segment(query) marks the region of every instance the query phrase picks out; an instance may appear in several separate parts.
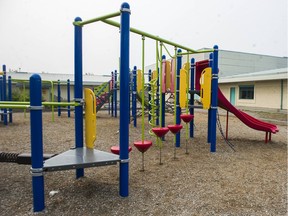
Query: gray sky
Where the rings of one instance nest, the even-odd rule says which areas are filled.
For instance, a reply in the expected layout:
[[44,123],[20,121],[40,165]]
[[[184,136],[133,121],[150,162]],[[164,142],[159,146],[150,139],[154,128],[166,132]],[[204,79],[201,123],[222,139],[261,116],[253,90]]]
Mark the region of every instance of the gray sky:
[[[131,27],[139,29],[193,49],[210,48],[217,44],[220,49],[277,56],[287,56],[287,0],[166,0],[130,0],[131,16]],[[79,16],[84,20],[93,18],[118,11],[123,1],[115,0],[85,0],[81,1],[69,0],[0,0],[0,64],[6,64],[8,69],[35,72],[64,73],[74,73],[74,50],[73,34],[74,30],[72,23],[75,17]],[[119,55],[119,29],[99,22],[84,27],[83,31],[84,73],[101,74],[109,74],[113,69],[118,69]],[[141,36],[131,34],[130,65],[141,67]],[[155,57],[156,49],[154,41],[146,39],[145,58],[145,65],[155,64]],[[167,46],[172,53],[175,48]],[[118,17],[112,20],[120,21]]]

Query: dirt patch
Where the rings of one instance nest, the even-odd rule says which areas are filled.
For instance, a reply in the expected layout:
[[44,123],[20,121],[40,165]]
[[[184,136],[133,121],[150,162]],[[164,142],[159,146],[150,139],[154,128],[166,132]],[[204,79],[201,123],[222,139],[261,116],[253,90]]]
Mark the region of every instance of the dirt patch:
[[[227,144],[217,130],[217,153],[210,153],[210,148],[207,142],[207,112],[196,112],[195,119],[195,137],[189,140],[188,146],[189,154],[185,155],[185,129],[181,133],[181,146],[177,151],[177,160],[173,159],[174,150],[173,143],[174,135],[168,133],[163,144],[162,159],[164,165],[159,165],[159,150],[155,143],[156,139],[148,134],[149,127],[145,119],[145,139],[152,140],[154,145],[145,153],[145,172],[140,172],[141,166],[141,155],[133,145],[133,142],[141,139],[141,121],[139,117],[137,129],[130,125],[130,142],[133,149],[130,155],[130,172],[129,197],[123,199],[119,195],[119,166],[117,165],[85,169],[85,178],[75,180],[75,170],[45,173],[45,196],[46,212],[39,214],[58,215],[183,215],[287,215],[287,126],[279,125],[280,131],[272,137],[272,142],[264,143],[265,133],[253,130],[231,115],[229,122],[229,140],[234,145],[235,153]],[[29,172],[30,166],[10,163],[1,163],[0,170],[1,175],[0,186],[0,212],[1,216],[20,215],[32,215],[32,195],[31,176]],[[65,151],[74,146],[74,117],[68,118],[64,113],[62,117],[56,117],[55,122],[51,122],[51,113],[43,113],[43,136],[45,153],[59,153]],[[22,113],[15,113],[14,118],[14,123],[8,126],[0,125],[0,152],[30,152],[30,126],[29,113],[25,119]],[[107,112],[101,111],[97,113],[97,139],[94,148],[109,152],[111,145],[119,145],[119,119],[110,117]],[[166,115],[166,124],[173,124],[173,116]],[[220,115],[223,130],[225,128],[225,115]],[[52,191],[57,192],[53,195],[48,195]]]

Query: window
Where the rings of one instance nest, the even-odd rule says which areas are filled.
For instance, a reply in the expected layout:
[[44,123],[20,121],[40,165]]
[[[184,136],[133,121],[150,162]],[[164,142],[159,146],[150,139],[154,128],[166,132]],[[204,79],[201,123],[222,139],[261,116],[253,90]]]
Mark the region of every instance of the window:
[[248,86],[239,86],[239,99],[244,99],[253,100],[254,98],[254,85],[250,85]]

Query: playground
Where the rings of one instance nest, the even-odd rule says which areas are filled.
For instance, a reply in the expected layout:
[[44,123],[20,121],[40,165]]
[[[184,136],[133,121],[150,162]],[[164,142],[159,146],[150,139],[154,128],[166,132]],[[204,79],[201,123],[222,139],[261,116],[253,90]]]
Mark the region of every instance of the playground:
[[[185,144],[177,149],[177,160],[173,156],[173,133],[167,133],[162,150],[162,159],[163,165],[159,165],[159,151],[157,146],[153,145],[145,154],[145,171],[141,173],[141,154],[133,145],[133,141],[137,140],[141,131],[141,127],[134,128],[132,122],[129,127],[132,150],[130,154],[129,197],[123,199],[119,195],[119,165],[98,167],[85,169],[85,178],[75,179],[74,170],[45,173],[45,194],[46,206],[45,211],[47,215],[176,215],[286,215],[287,193],[287,125],[282,125],[278,123],[279,131],[273,138],[271,142],[264,143],[263,137],[265,133],[252,130],[231,114],[229,122],[229,139],[234,146],[235,152],[228,146],[217,130],[217,153],[211,153],[209,146],[206,142],[207,136],[207,112],[195,110],[195,137],[189,140],[188,146],[189,154],[185,154]],[[1,198],[0,211],[2,216],[15,215],[33,215],[30,166],[11,163],[1,163],[0,169],[1,175],[0,188]],[[43,112],[43,140],[45,153],[60,153],[74,146],[74,112],[69,119],[65,114],[51,122],[51,112]],[[1,124],[1,150],[7,152],[30,152],[30,122],[29,113],[25,119],[23,112],[14,113],[14,122],[7,127]],[[97,116],[97,139],[95,143],[95,148],[109,152],[111,146],[119,144],[119,118],[111,117],[107,111],[98,111]],[[268,119],[280,120],[287,119],[287,115],[279,114],[275,115],[253,112],[252,116]],[[221,126],[225,129],[225,112],[219,108]],[[173,121],[172,115],[166,113],[166,120],[168,124]],[[149,126],[146,122],[145,132],[148,137]],[[185,131],[180,131],[184,138]],[[150,139],[155,143],[156,137]]]

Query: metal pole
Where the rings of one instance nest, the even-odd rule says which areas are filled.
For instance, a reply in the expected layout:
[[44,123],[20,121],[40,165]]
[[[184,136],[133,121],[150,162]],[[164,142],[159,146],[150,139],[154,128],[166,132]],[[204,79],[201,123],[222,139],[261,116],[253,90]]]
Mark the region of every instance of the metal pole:
[[[163,76],[162,72],[163,73],[162,69],[163,71],[163,66],[162,64],[165,59],[166,62],[166,57],[164,54],[162,57],[160,68],[161,72],[160,73],[160,94],[161,92],[160,103],[161,103],[160,110],[161,119],[160,124],[161,127],[165,127],[165,98],[166,84],[165,85],[165,89],[164,93],[162,90],[163,84],[164,81],[166,83],[166,74]],[[165,136],[164,136],[160,139],[165,140]],[[162,52],[162,45],[161,47],[161,54]],[[166,71],[163,72],[166,73]],[[162,78],[165,77],[165,79]]]
[[[3,77],[0,77],[0,100],[3,101]],[[1,113],[1,121],[3,121],[3,116]],[[0,111],[2,111],[1,108]]]
[[129,110],[129,102],[128,98],[129,94],[129,45],[130,13],[130,7],[128,3],[123,3],[121,6],[121,15],[120,38],[120,62],[121,60],[120,67],[120,102],[121,100],[120,109],[120,132],[119,136],[120,148],[120,180],[119,184],[120,190],[120,196],[125,197],[129,196],[129,150],[128,152],[129,144],[129,124],[128,120]]
[[113,93],[112,91],[111,98],[111,115],[113,118],[114,114],[114,90],[115,92],[114,85],[114,73],[112,70],[111,75],[112,89]]
[[148,119],[149,123],[151,120],[151,116],[150,112],[151,108],[151,103],[150,105],[151,97],[150,93],[151,89],[151,84],[152,74],[151,69],[149,69],[148,74]]
[[[211,120],[212,120],[211,115],[211,109],[212,111],[211,106],[208,110],[208,120],[207,135],[207,143],[211,143],[211,123],[212,125]],[[213,67],[213,53],[210,53],[209,58],[209,67]],[[212,86],[211,87],[211,91],[213,91],[212,88]],[[212,85],[212,81],[211,84]],[[212,107],[212,104],[211,105]]]
[[[58,99],[58,103],[62,102],[61,101],[61,93],[60,80],[58,80],[57,85],[57,89]],[[58,106],[58,116],[61,116],[61,108],[62,107]]]
[[[2,70],[3,68],[3,101],[6,101],[7,97],[6,92],[7,88],[6,90],[6,65],[3,65]],[[4,108],[3,113],[4,116],[3,117],[4,125],[7,125],[8,124],[7,119],[7,110],[8,109]]]
[[[12,85],[11,76],[8,76],[8,101],[12,101]],[[13,122],[12,117],[12,109],[10,108],[8,109],[9,113],[9,123],[12,123]]]
[[[145,32],[131,27],[130,30],[130,31],[139,35],[145,36],[145,37],[159,41],[169,45],[177,47],[181,49],[189,51],[189,54],[200,53],[208,53],[213,51],[213,49],[198,50],[194,50],[192,49],[181,45],[159,37]],[[119,28],[121,24],[114,21],[110,20],[105,19],[107,20],[102,19],[101,21],[105,23]]]
[[137,68],[138,67],[134,66],[133,73],[133,81],[132,98],[132,115],[134,119],[134,127],[137,127],[137,114],[136,116],[137,108],[137,103],[136,99],[137,89]]
[[211,99],[211,144],[210,151],[212,152],[216,152],[216,132],[217,126],[216,128],[217,120],[217,116],[218,96],[218,46],[214,46],[213,56],[212,71],[212,84],[211,88],[212,92]]
[[[67,102],[70,103],[70,81],[71,80],[67,79]],[[68,108],[67,111],[69,119],[70,117],[70,105],[66,108]]]
[[[180,78],[180,71],[182,63],[182,55],[180,55],[182,51],[180,50],[182,49],[178,49],[177,61],[177,65],[176,82],[176,86],[173,88],[175,88],[176,96],[176,124],[180,124],[181,122],[180,116],[181,114],[181,108],[179,102],[179,96]],[[177,133],[176,136],[176,147],[180,147],[180,133]]]
[[117,99],[118,101],[117,94],[117,70],[115,70],[114,75],[114,82],[115,80],[114,85],[114,104],[115,102],[114,111],[114,117],[117,118]]
[[228,140],[228,129],[229,115],[229,111],[227,111],[226,118],[226,140]]
[[30,89],[33,89],[33,91],[30,91],[30,117],[31,139],[31,155],[32,155],[31,159],[32,165],[31,169],[32,179],[33,203],[33,211],[38,212],[43,211],[45,207],[44,194],[44,187],[43,164],[43,145],[42,122],[42,102],[41,104],[42,94],[41,77],[37,74],[35,74],[30,77]]
[[[191,64],[190,73],[191,71],[190,80],[190,88],[191,90],[195,90],[195,60],[193,57],[191,60]],[[190,122],[190,137],[193,138],[194,136],[194,117]],[[190,105],[193,106],[194,106],[194,101],[195,97],[194,92],[192,95],[191,93],[190,100]],[[194,115],[194,108],[191,108],[190,110],[190,114],[193,115]]]
[[[75,102],[77,102],[82,103],[83,99],[83,92],[82,73],[83,75],[82,68],[82,27],[74,25],[74,35],[75,39],[74,44],[74,81],[75,81],[74,88],[74,98]],[[75,142],[76,140],[75,147],[78,148],[83,148],[83,106],[79,106],[75,107]],[[85,169],[81,168],[80,169],[76,169],[76,178],[79,178],[84,176],[84,170]],[[80,17],[76,17],[74,21],[82,21]]]

